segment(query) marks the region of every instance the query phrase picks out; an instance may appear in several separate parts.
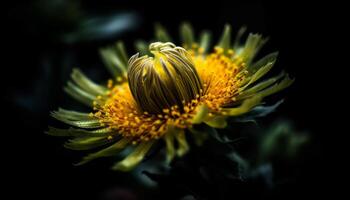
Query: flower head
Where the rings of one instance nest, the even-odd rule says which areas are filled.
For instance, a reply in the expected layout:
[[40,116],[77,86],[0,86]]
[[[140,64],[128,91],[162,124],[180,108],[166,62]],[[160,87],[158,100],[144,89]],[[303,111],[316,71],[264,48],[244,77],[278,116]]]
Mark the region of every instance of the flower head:
[[73,97],[85,104],[92,107],[92,113],[85,113],[60,109],[51,115],[57,119],[76,128],[60,129],[50,127],[48,134],[59,136],[70,136],[75,137],[66,143],[67,148],[78,150],[85,150],[100,147],[105,147],[98,151],[87,156],[78,164],[82,164],[99,157],[113,156],[127,148],[133,148],[132,153],[115,165],[113,169],[126,171],[136,167],[151,148],[153,144],[161,139],[165,141],[167,162],[169,162],[176,156],[183,156],[190,148],[186,138],[193,136],[195,141],[201,141],[205,133],[195,129],[194,125],[205,124],[214,128],[225,128],[227,124],[227,118],[245,115],[261,103],[262,99],[287,87],[293,82],[285,73],[257,83],[273,66],[277,57],[277,53],[270,54],[255,62],[255,56],[266,40],[257,34],[250,34],[244,45],[240,45],[240,38],[244,31],[239,31],[235,41],[231,43],[231,27],[226,25],[221,41],[209,52],[210,35],[205,31],[196,42],[191,25],[185,24],[181,27],[181,34],[183,42],[182,47],[177,46],[170,42],[169,36],[162,27],[157,27],[156,34],[158,42],[151,43],[148,47],[143,43],[137,43],[138,53],[128,59],[123,43],[119,42],[115,48],[108,48],[101,50],[101,55],[114,78],[108,81],[106,86],[95,84],[78,69],[74,69],[72,75],[73,82],[69,82],[65,90]]

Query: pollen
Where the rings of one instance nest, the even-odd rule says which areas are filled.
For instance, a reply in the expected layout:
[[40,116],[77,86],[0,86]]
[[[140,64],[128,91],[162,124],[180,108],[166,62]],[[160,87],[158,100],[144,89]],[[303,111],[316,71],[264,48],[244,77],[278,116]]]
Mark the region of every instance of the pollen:
[[231,105],[234,101],[237,94],[238,96],[238,90],[240,83],[244,80],[244,76],[237,76],[244,68],[245,63],[238,57],[232,60],[231,58],[234,54],[234,49],[229,49],[226,54],[222,47],[215,47],[213,53],[205,55],[200,50],[196,51],[195,49],[191,51],[192,58],[203,84],[203,93],[201,98],[201,102],[207,105],[212,111],[220,112],[220,108]]

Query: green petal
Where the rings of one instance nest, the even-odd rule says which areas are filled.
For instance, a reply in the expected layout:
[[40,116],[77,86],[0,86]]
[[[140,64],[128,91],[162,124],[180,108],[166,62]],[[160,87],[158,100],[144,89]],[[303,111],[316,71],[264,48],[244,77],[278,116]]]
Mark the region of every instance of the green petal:
[[292,79],[287,75],[283,80],[278,83],[277,83],[270,87],[258,93],[259,96],[264,97],[265,97],[280,91],[290,86],[294,81],[294,79]]
[[274,64],[274,62],[269,62],[271,63],[267,63],[264,67],[263,65],[262,67],[258,69],[258,71],[254,73],[250,78],[249,76],[248,83],[245,83],[245,85],[239,89],[240,92],[244,90],[253,83],[260,79],[262,77],[268,72],[270,71]]
[[85,91],[96,96],[98,95],[102,95],[105,93],[106,89],[106,88],[96,84],[84,75],[79,69],[75,68],[74,68],[72,73],[71,76],[77,85]]
[[95,119],[87,120],[74,120],[70,119],[65,116],[61,115],[61,114],[56,112],[52,112],[51,115],[53,117],[58,120],[70,125],[75,126],[81,128],[100,128],[101,126],[99,120]]
[[124,71],[128,70],[127,69],[128,63],[129,58],[126,52],[126,50],[123,42],[122,41],[118,41],[116,44],[116,51],[117,55],[120,59],[122,63],[123,68],[124,66]]
[[181,39],[185,47],[190,48],[191,48],[193,43],[194,43],[194,34],[192,26],[188,23],[183,23],[180,28],[180,33]]
[[202,123],[207,116],[209,112],[209,108],[205,105],[200,105],[197,109],[197,111],[195,115],[192,119],[192,124],[198,124]]
[[66,87],[65,86],[64,91],[70,95],[72,97],[82,103],[90,107],[92,106],[92,102],[94,101],[95,97],[94,95],[83,90],[71,82],[69,80],[68,83]]
[[171,42],[172,40],[164,27],[159,24],[156,24],[155,27],[155,34],[157,41],[162,42]]
[[231,27],[230,25],[226,24],[220,40],[218,44],[218,46],[223,48],[224,50],[228,50],[231,46]]
[[252,87],[247,89],[242,92],[236,97],[236,101],[237,101],[248,98],[256,94],[262,90],[266,88],[280,80],[280,79],[286,75],[285,72],[283,72],[276,76],[266,80],[260,83],[259,83]]
[[114,141],[106,138],[108,137],[79,137],[81,138],[77,138],[69,140],[65,143],[64,147],[69,149],[76,150],[87,150],[99,147],[112,142]]
[[182,156],[188,152],[189,148],[189,146],[186,139],[185,133],[183,129],[179,129],[179,131],[175,134],[174,135],[177,141],[178,145],[178,150],[177,148],[176,152],[178,156]]
[[246,32],[247,28],[248,27],[244,26],[240,28],[236,35],[233,45],[233,49],[237,49],[239,48],[241,39],[244,33]]
[[227,124],[226,118],[228,117],[222,116],[216,116],[214,117],[213,117],[207,120],[205,120],[205,123],[210,126],[216,128],[224,128],[228,125]]
[[249,66],[248,65],[247,71],[248,69],[248,74],[251,75],[257,72],[260,68],[269,64],[270,62],[273,66],[274,65],[276,61],[278,56],[278,52],[274,52],[265,56],[256,62]]
[[49,127],[49,129],[46,133],[49,135],[63,137],[69,136],[76,137],[85,137],[83,136],[96,137],[107,136],[113,131],[109,128],[106,128],[98,129],[90,131],[82,129],[68,128],[70,129],[62,129],[51,127]]
[[210,47],[211,35],[209,32],[206,31],[201,33],[199,42],[200,48],[202,48],[204,51],[204,53],[208,51],[209,47]]
[[76,164],[77,166],[80,165],[84,164],[93,160],[97,158],[104,157],[114,156],[115,155],[125,148],[129,143],[130,141],[130,139],[124,138],[122,139],[110,146],[100,151],[90,154],[89,155],[84,157],[80,162]]
[[257,105],[261,102],[262,98],[262,97],[258,95],[256,96],[251,98],[244,101],[243,102],[239,107],[233,108],[223,108],[222,111],[227,113],[228,116],[236,116],[244,114],[251,110],[251,109]]
[[153,140],[148,142],[143,142],[138,145],[131,154],[130,154],[124,159],[116,164],[112,167],[113,170],[128,171],[132,170],[135,167],[139,164],[152,146],[154,142]]
[[105,65],[112,75],[114,77],[123,76],[126,72],[127,67],[127,63],[125,63],[125,57],[124,59],[121,55],[125,53],[117,52],[121,50],[119,50],[114,47],[106,47],[108,48],[104,48],[100,49],[100,54]]
[[166,146],[166,162],[169,163],[172,161],[175,156],[176,152],[175,154],[174,139],[174,135],[177,134],[176,128],[172,126],[168,126],[168,129],[164,136],[164,138]]
[[244,47],[243,50],[240,55],[247,65],[249,65],[263,45],[267,42],[268,39],[267,38],[263,38],[261,35],[257,34],[249,34]]
[[144,41],[138,40],[140,41],[136,41],[135,43],[135,47],[136,49],[140,54],[141,56],[145,55],[149,55],[150,53],[148,48],[148,44]]
[[76,111],[68,110],[61,108],[59,108],[58,111],[54,111],[55,115],[59,116],[68,120],[89,120],[92,118],[89,115],[89,113],[85,113]]

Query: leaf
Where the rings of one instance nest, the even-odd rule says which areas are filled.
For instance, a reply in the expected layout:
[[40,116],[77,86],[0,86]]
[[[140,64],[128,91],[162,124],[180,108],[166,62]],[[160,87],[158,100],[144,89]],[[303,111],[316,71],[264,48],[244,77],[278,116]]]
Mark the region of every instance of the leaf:
[[251,169],[250,165],[247,160],[243,159],[239,154],[235,152],[231,152],[231,153],[227,155],[228,158],[238,164],[238,171],[239,177],[241,180],[245,180],[249,175],[250,167]]

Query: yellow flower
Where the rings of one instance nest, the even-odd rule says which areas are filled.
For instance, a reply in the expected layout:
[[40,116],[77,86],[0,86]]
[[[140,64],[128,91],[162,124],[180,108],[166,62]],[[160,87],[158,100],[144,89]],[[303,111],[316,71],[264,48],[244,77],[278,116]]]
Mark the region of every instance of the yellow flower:
[[73,82],[68,82],[65,91],[80,102],[92,107],[92,113],[85,113],[61,109],[52,113],[53,117],[73,127],[68,129],[49,128],[48,134],[58,136],[70,136],[75,137],[64,144],[67,148],[78,150],[86,150],[99,147],[105,147],[100,150],[85,157],[79,164],[85,163],[99,157],[113,156],[128,148],[132,149],[131,153],[114,165],[113,169],[125,171],[132,169],[139,164],[155,142],[163,140],[166,147],[166,159],[169,163],[174,157],[184,155],[190,148],[186,138],[191,137],[200,142],[206,134],[195,129],[194,125],[205,124],[214,128],[225,128],[227,124],[227,118],[246,114],[261,103],[262,99],[289,86],[293,81],[283,72],[278,76],[256,83],[273,67],[278,53],[272,53],[255,62],[254,57],[266,41],[260,34],[250,34],[243,46],[239,42],[244,30],[239,31],[234,42],[231,42],[231,28],[227,24],[219,43],[210,51],[210,35],[207,31],[202,33],[199,40],[195,40],[193,30],[189,24],[183,24],[181,28],[182,47],[177,46],[170,42],[170,38],[164,29],[159,26],[155,29],[157,42],[151,43],[148,48],[144,41],[136,44],[139,53],[128,59],[123,43],[118,42],[116,46],[100,50],[102,57],[113,76],[105,86],[94,83],[89,79],[78,69],[74,69],[72,75]]

